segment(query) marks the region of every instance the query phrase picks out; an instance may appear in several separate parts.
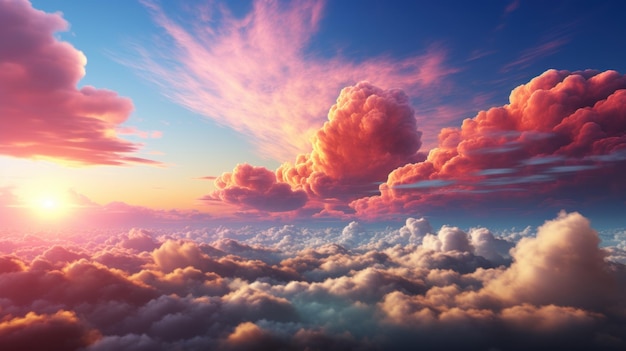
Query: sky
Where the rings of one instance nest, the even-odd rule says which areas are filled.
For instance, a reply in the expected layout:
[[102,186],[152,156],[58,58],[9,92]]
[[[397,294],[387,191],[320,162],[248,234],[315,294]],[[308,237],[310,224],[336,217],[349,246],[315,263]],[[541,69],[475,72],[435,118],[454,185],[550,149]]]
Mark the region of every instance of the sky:
[[115,1],[0,0],[0,197],[0,348],[35,349],[52,341],[67,350],[326,349],[401,349],[418,341],[430,349],[512,350],[567,345],[571,349],[618,350],[626,345],[626,222],[626,48],[623,44],[625,3],[617,1],[446,1],[442,2],[322,1]]

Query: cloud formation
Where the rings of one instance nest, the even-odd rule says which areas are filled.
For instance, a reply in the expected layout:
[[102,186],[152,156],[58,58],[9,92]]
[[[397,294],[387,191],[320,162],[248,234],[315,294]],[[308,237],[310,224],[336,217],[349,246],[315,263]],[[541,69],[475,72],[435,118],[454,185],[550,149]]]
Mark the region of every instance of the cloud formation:
[[54,344],[69,350],[195,350],[318,349],[411,350],[418,344],[427,349],[510,350],[565,348],[575,350],[619,350],[626,346],[624,327],[626,320],[626,268],[621,264],[607,260],[610,250],[599,247],[598,235],[582,215],[562,213],[516,243],[483,227],[466,231],[450,225],[435,231],[425,219],[409,218],[401,228],[375,231],[355,221],[342,228],[317,229],[288,226],[260,230],[247,227],[237,229],[221,227],[196,229],[89,233],[82,231],[61,236],[6,234],[0,264],[0,345],[7,349],[34,348]]
[[298,155],[295,163],[286,162],[274,172],[262,167],[240,164],[234,170],[217,178],[214,183],[217,190],[202,199],[210,201],[218,200],[247,209],[275,212],[298,210],[308,204],[312,211],[333,211],[336,205],[347,211],[347,201],[371,194],[392,170],[407,163],[423,160],[425,156],[417,152],[421,145],[421,133],[417,128],[414,111],[409,102],[407,95],[397,89],[383,90],[367,82],[361,82],[342,90],[336,102],[330,109],[327,122],[311,138],[312,153]]
[[143,62],[136,69],[146,71],[146,77],[161,85],[166,95],[186,107],[231,128],[250,136],[261,153],[279,159],[286,159],[310,150],[309,140],[323,122],[327,109],[341,88],[365,80],[386,89],[401,88],[417,95],[428,96],[434,87],[441,86],[445,77],[456,71],[446,66],[444,50],[437,46],[429,47],[423,54],[399,60],[383,57],[354,62],[333,51],[331,55],[318,53],[310,47],[322,19],[324,3],[318,0],[306,0],[287,4],[276,1],[254,1],[250,12],[241,17],[236,16],[224,7],[207,7],[193,25],[181,25],[154,3],[147,3],[157,24],[161,26],[171,41],[163,44],[175,49],[165,51],[158,49],[144,49],[140,51]]
[[303,189],[315,197],[326,198],[353,199],[367,194],[376,189],[376,183],[384,181],[390,171],[405,164],[421,160],[424,156],[417,153],[421,145],[421,133],[417,128],[414,112],[406,95],[401,90],[383,90],[367,82],[361,82],[353,86],[344,88],[328,113],[328,121],[315,134],[312,139],[312,153],[298,155],[295,164],[285,163],[277,171],[277,177],[279,181],[288,183],[296,189]]
[[283,212],[297,209],[303,206],[307,200],[307,196],[305,192],[301,190],[292,190],[291,186],[283,182],[277,182],[276,175],[271,171],[263,167],[256,167],[246,164],[239,164],[234,169],[232,173],[228,172],[223,174],[214,181],[217,190],[202,199],[211,201],[218,200],[243,207],[272,212]]
[[27,0],[14,1],[4,0],[0,2],[0,20],[3,24],[0,30],[0,97],[0,154],[21,158],[44,159],[62,163],[85,165],[117,165],[133,163],[154,164],[158,162],[132,156],[141,146],[116,137],[116,128],[127,119],[133,109],[132,100],[118,96],[115,92],[87,86],[77,89],[77,84],[85,74],[86,56],[67,43],[60,41],[54,36],[55,32],[67,29],[68,23],[58,14],[49,14],[33,9]]
[[[446,204],[461,199],[476,201],[498,200],[504,192],[520,201],[530,200],[559,205],[576,199],[577,195],[584,193],[590,201],[613,200],[612,195],[626,190],[620,177],[626,165],[626,77],[614,71],[599,72],[590,70],[575,72],[549,70],[529,82],[514,89],[510,96],[510,104],[480,112],[473,118],[464,120],[461,128],[444,128],[439,135],[439,146],[430,151],[426,160],[400,167],[389,174],[387,181],[380,186],[381,195],[355,200],[351,205],[361,217],[376,216]],[[528,186],[534,187],[532,192],[526,192]],[[539,194],[544,200],[536,199]]]
[[[278,168],[274,177],[269,170],[245,165],[240,167],[261,172],[271,188],[288,184],[281,196],[234,183],[227,177],[215,183],[222,193],[207,198],[213,200],[218,199],[248,209],[262,209],[272,198],[291,197],[293,192],[305,191],[309,200],[289,201],[289,207],[276,200],[280,210],[299,210],[292,215],[365,219],[398,218],[408,213],[435,214],[453,202],[471,212],[474,202],[490,203],[496,208],[511,207],[511,202],[502,205],[503,193],[520,204],[557,210],[577,204],[579,198],[584,197],[588,206],[595,203],[616,203],[621,200],[615,196],[626,190],[620,177],[626,168],[626,77],[614,71],[584,71],[574,72],[550,70],[511,91],[510,104],[479,112],[475,117],[464,120],[460,128],[444,128],[439,134],[439,144],[425,156],[418,151],[421,145],[421,133],[417,128],[414,112],[406,95],[399,90],[384,90],[364,82],[345,88],[329,111],[328,121],[312,136],[312,153],[298,155],[294,163],[286,162]],[[529,186],[534,187],[532,192],[525,191]],[[234,196],[227,196],[231,187]],[[371,195],[378,188],[380,195]]]

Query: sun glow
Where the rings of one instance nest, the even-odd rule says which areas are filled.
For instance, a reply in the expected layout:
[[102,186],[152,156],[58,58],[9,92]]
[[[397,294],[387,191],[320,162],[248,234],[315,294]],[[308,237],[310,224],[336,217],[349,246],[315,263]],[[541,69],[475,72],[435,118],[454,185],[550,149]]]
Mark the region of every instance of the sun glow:
[[36,198],[32,203],[33,210],[35,211],[40,218],[51,219],[57,219],[63,216],[68,210],[68,206],[63,197],[59,195],[55,194],[45,194]]

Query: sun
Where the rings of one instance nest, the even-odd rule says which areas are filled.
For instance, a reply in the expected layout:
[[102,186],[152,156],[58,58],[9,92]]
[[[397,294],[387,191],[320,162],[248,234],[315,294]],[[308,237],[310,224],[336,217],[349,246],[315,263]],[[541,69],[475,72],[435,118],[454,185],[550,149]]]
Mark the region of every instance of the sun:
[[40,207],[44,210],[54,210],[58,205],[57,201],[55,199],[51,198],[45,198],[41,200]]
[[34,210],[40,218],[45,219],[57,219],[63,216],[67,211],[68,207],[64,200],[62,196],[53,194],[44,194],[39,196],[33,201],[32,206]]

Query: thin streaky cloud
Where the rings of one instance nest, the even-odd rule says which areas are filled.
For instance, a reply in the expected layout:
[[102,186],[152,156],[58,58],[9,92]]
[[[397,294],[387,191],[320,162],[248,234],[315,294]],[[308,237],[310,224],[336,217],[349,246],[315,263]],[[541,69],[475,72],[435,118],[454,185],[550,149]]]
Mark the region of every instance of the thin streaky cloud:
[[560,38],[551,40],[534,47],[524,50],[517,59],[505,65],[501,70],[503,72],[507,72],[516,69],[520,69],[528,67],[532,63],[542,58],[555,54],[565,45],[570,41],[566,38]]

